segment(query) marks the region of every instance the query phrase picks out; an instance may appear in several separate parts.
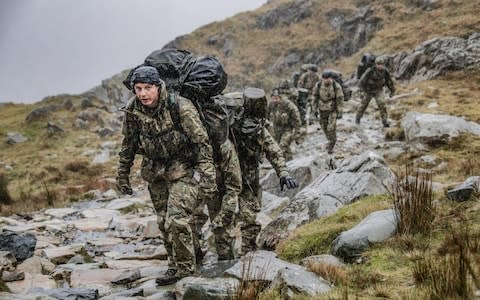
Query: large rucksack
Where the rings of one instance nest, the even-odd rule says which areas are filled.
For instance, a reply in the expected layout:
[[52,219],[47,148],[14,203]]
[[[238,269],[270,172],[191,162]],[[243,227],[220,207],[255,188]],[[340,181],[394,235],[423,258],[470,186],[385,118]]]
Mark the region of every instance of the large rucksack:
[[344,101],[348,101],[351,97],[352,95],[352,91],[348,86],[347,87],[343,81],[342,77],[342,73],[336,70],[326,70],[322,73],[328,73],[330,78],[332,78],[341,86],[344,97]]
[[368,68],[372,67],[375,63],[376,56],[374,54],[366,53],[364,54],[363,55],[361,61],[357,68],[357,79],[360,79],[361,77],[365,72]]
[[166,84],[168,95],[167,104],[175,124],[180,124],[178,104],[176,98],[178,94],[191,100],[197,109],[201,120],[207,130],[211,143],[214,148],[225,142],[228,137],[229,125],[228,113],[225,106],[214,97],[222,92],[226,86],[228,81],[228,77],[221,63],[214,56],[204,56],[194,57],[189,51],[178,49],[163,49],[161,50],[156,50],[146,57],[145,62],[131,71],[123,82],[127,88],[132,89],[130,85],[130,79],[135,69],[141,66],[146,65],[155,67]]

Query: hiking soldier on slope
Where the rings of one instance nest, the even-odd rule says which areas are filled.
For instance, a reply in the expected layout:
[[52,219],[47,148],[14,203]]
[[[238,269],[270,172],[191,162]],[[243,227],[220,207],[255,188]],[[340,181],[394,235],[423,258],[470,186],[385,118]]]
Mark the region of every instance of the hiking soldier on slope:
[[[122,132],[124,136],[119,157],[117,184],[122,193],[133,194],[129,182],[129,173],[136,154],[142,154],[141,177],[148,182],[149,192],[157,214],[157,220],[168,255],[169,267],[164,277],[157,278],[157,284],[163,285],[172,283],[195,272],[196,263],[193,228],[193,213],[198,204],[198,193],[213,195],[217,190],[212,150],[206,130],[201,121],[197,110],[190,100],[179,96],[169,98],[165,85],[155,67],[143,66],[134,70],[130,79],[130,84],[136,96],[125,108],[125,118]],[[173,103],[167,102],[167,98],[178,105],[178,116],[174,117],[169,107]]]
[[259,165],[264,154],[272,165],[280,179],[280,185],[282,192],[285,186],[289,189],[298,187],[297,183],[294,178],[289,175],[282,152],[278,145],[265,127],[265,121],[267,114],[267,102],[264,90],[256,88],[246,88],[244,92],[244,110],[242,114],[233,125],[233,137],[236,144],[242,172],[242,190],[239,196],[239,219],[242,236],[242,253],[244,254],[257,249],[256,239],[260,231],[261,227],[256,221],[256,216],[260,210],[261,206],[261,192],[259,180]]
[[320,79],[318,74],[317,73],[318,70],[316,66],[312,64],[309,68],[307,72],[301,75],[299,79],[298,86],[299,89],[304,89],[308,90],[307,102],[309,103],[306,105],[310,107],[309,124],[313,124],[314,117],[318,117],[318,116],[314,114],[316,113],[316,109],[312,106],[312,99],[311,97],[313,89],[315,85]]
[[[219,147],[221,149],[214,150],[214,160],[216,168],[218,192],[212,199],[204,199],[208,209],[208,216],[203,213],[203,209],[204,205],[199,206],[195,214],[196,231],[200,238],[203,225],[210,219],[215,240],[215,246],[218,257],[218,260],[229,260],[234,259],[234,254],[233,250],[234,242],[234,237],[231,231],[233,231],[235,215],[238,211],[238,196],[242,187],[242,181],[240,163],[234,145],[229,139]],[[198,243],[196,251],[199,264],[204,255]]]
[[379,108],[382,121],[384,127],[389,127],[387,110],[386,108],[385,101],[384,86],[387,86],[390,92],[390,98],[395,94],[395,88],[390,74],[385,65],[384,57],[377,57],[375,60],[375,66],[368,69],[361,77],[358,84],[362,94],[361,104],[356,115],[356,124],[360,124],[360,121],[371,99],[375,98],[378,108]]
[[333,79],[334,73],[329,70],[325,70],[322,74],[322,78],[315,86],[312,94],[314,106],[318,108],[320,125],[328,141],[327,150],[329,154],[332,154],[336,141],[336,120],[342,118],[344,97],[341,85]]
[[282,90],[274,89],[271,98],[271,100],[268,105],[268,118],[273,124],[273,133],[274,138],[278,143],[283,152],[284,156],[287,161],[293,159],[290,145],[294,140],[298,140],[300,136],[301,122],[299,110],[296,105],[287,99],[288,95],[284,94]]

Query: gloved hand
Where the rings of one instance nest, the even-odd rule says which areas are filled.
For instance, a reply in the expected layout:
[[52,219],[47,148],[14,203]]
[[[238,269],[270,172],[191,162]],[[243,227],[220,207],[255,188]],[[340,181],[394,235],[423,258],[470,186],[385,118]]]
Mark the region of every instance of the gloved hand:
[[118,178],[117,176],[117,189],[121,192],[119,193],[126,195],[124,194],[132,195],[133,193],[133,191],[130,185],[129,180],[128,178]]
[[284,189],[285,184],[287,188],[287,189],[291,189],[299,187],[298,186],[298,184],[294,178],[288,175],[284,176],[283,175],[280,179],[280,183],[281,191],[285,190]]
[[343,113],[342,112],[338,112],[337,115],[337,119],[342,119],[343,115]]

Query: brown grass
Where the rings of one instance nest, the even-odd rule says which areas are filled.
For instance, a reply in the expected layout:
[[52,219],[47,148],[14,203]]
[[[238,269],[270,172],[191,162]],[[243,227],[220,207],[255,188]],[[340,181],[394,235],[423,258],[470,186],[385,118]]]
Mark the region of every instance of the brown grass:
[[411,166],[405,166],[405,175],[401,177],[397,176],[397,180],[391,192],[396,212],[397,222],[397,234],[403,235],[406,234],[416,234],[418,233],[428,235],[431,231],[432,227],[432,223],[435,217],[435,210],[433,204],[432,179],[432,174],[422,174],[417,171],[414,175],[411,170]]
[[264,279],[268,270],[268,266],[266,266],[256,274],[252,268],[254,256],[250,255],[244,257],[244,261],[242,271],[242,277],[239,284],[229,298],[233,300],[254,300],[261,299],[263,291],[269,286],[269,282]]
[[320,276],[324,279],[336,285],[346,285],[348,282],[348,277],[344,267],[337,266],[330,264],[319,262],[308,262],[306,266],[307,269],[315,273]]
[[12,203],[13,201],[8,190],[8,180],[5,174],[0,173],[0,204],[7,205],[13,204]]

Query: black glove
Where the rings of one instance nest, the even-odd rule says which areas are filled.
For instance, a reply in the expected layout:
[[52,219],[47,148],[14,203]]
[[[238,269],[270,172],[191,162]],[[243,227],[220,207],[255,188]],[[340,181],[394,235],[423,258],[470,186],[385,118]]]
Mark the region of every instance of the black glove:
[[117,178],[117,188],[121,194],[125,194],[132,195],[133,193],[133,191],[130,185],[128,178],[127,179],[123,178]]
[[281,192],[282,190],[283,192],[285,184],[287,187],[287,189],[291,189],[299,187],[295,179],[292,177],[288,175],[287,176],[283,176],[280,178],[280,182]]

